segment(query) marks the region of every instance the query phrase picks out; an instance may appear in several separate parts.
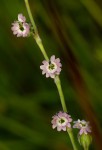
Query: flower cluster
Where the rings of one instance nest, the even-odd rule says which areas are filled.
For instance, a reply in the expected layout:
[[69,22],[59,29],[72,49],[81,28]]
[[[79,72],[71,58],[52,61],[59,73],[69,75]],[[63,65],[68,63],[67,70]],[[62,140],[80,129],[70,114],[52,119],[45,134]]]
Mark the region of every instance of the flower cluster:
[[90,133],[91,132],[91,128],[89,124],[89,122],[87,122],[84,120],[82,120],[82,121],[78,119],[78,121],[74,121],[74,125],[73,128],[77,128],[81,131],[79,131],[79,135],[86,134]]
[[[52,123],[52,127],[53,129],[57,128],[57,131],[62,131],[60,130],[66,131],[67,128],[71,128],[71,124],[69,124],[73,121],[72,120],[71,116],[64,112],[61,112],[60,110],[60,112],[53,116],[52,118],[53,118],[51,122]],[[74,125],[73,128],[77,128],[80,129],[79,134],[79,135],[86,134],[90,133],[91,132],[91,128],[89,124],[89,122],[87,122],[84,120],[82,120],[82,121],[78,119],[78,121],[74,121]]]
[[50,61],[43,60],[45,61],[41,62],[44,64],[40,66],[41,71],[42,69],[42,74],[46,74],[47,79],[48,77],[55,78],[55,76],[60,74],[62,65],[60,62],[60,60],[58,57],[56,60],[54,54],[52,57],[51,55]]
[[[45,74],[47,79],[49,77],[54,79],[56,76],[60,75],[62,65],[59,58],[55,58],[55,55],[52,55],[49,61],[45,60],[41,63],[43,63],[40,67],[41,70],[43,75]],[[88,148],[92,140],[92,138],[90,134],[87,134],[91,132],[91,128],[89,124],[89,122],[87,122],[84,120],[79,120],[78,118],[78,121],[74,121],[73,129],[74,128],[76,128],[80,130],[78,135],[78,139],[81,145],[86,149],[87,146]],[[18,14],[18,20],[14,21],[12,24],[11,30],[12,30],[14,35],[17,35],[17,37],[25,37],[29,36],[30,32],[31,34],[33,30],[34,30],[32,26],[26,22],[26,18],[22,14]],[[52,121],[51,121],[53,130],[54,129],[57,128],[57,131],[67,131],[69,132],[71,128],[71,124],[72,120],[71,116],[68,113],[60,111],[57,114],[52,117]],[[36,35],[36,33],[35,31],[34,37],[38,45],[39,45],[40,38],[38,38],[40,36]],[[58,89],[59,91],[59,94],[63,94],[64,93],[61,91]],[[45,55],[46,53],[44,49]],[[40,46],[39,46],[40,48],[42,47]],[[35,38],[36,36],[37,38]]]
[[30,31],[30,26],[27,22],[26,24],[26,20],[25,16],[21,15],[23,14],[18,14],[18,19],[16,22],[15,20],[13,24],[12,22],[12,25],[11,30],[12,30],[14,35],[17,35],[17,37],[27,37],[29,35]]
[[52,129],[57,128],[57,131],[61,131],[61,130],[65,131],[68,129],[66,128],[71,128],[71,126],[70,122],[72,122],[72,120],[71,116],[64,112],[61,112],[60,110],[60,112],[53,116],[52,118],[53,118],[51,122],[52,124],[52,128],[54,128]]

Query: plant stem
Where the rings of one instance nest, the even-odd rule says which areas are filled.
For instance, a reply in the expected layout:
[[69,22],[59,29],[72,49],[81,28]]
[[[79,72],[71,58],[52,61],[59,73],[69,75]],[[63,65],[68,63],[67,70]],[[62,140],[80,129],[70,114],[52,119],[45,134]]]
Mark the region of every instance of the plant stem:
[[49,59],[44,47],[42,43],[41,39],[37,33],[35,36],[34,34],[34,38],[42,53],[45,59],[45,60],[49,61]]
[[[45,59],[45,60],[49,61],[48,55],[47,54],[45,50],[40,37],[38,33],[37,28],[34,21],[30,8],[28,1],[29,0],[25,0],[26,7],[28,12],[29,17],[32,24],[35,32],[34,37],[34,38],[42,53]],[[57,76],[56,76],[54,80],[57,87],[61,102],[62,106],[64,112],[67,112],[67,108],[65,102],[64,95],[62,90],[60,78]],[[72,143],[73,149],[76,150],[77,150],[77,148],[75,144],[74,137],[72,131],[73,130],[69,128],[68,130],[67,128],[67,131],[69,135],[70,139]]]
[[[54,80],[57,87],[61,102],[62,107],[64,112],[67,112],[67,109],[64,96],[61,85],[61,82],[59,76],[56,76]],[[37,40],[37,38],[34,39],[36,40],[38,41],[36,41],[43,55],[46,60],[50,60],[49,59],[43,46],[42,42],[39,40]],[[69,135],[72,145],[74,150],[78,150],[76,146],[73,134],[71,129],[67,129],[67,131]]]
[[66,106],[64,97],[61,85],[61,83],[60,79],[57,75],[55,78],[55,83],[57,87],[59,94],[62,106],[64,112],[67,112],[67,107]]
[[[67,109],[64,96],[62,89],[61,84],[60,78],[57,76],[56,75],[55,82],[55,83],[57,87],[59,94],[62,106],[64,112],[67,112]],[[74,150],[78,150],[77,149],[74,138],[73,133],[71,128],[67,128],[67,131],[69,135],[72,145]]]
[[40,37],[39,37],[37,28],[32,15],[31,10],[29,5],[28,0],[25,0],[25,3],[29,17],[34,29],[35,34],[33,34],[34,38],[36,41],[36,42],[40,49],[44,57],[48,62],[49,60],[49,59],[47,55],[43,45]]
[[34,29],[35,33],[39,32],[37,30],[37,28],[32,15],[31,10],[29,5],[28,0],[24,0],[25,2],[26,7],[29,17]]
[[78,150],[76,146],[75,141],[72,130],[71,128],[67,128],[67,131],[69,135],[72,145],[74,150]]

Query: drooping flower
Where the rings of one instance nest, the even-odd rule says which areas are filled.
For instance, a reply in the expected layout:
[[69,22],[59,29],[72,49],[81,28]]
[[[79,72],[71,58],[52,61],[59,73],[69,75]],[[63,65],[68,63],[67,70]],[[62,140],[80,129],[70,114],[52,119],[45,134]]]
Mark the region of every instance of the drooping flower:
[[47,79],[48,77],[55,78],[55,76],[60,74],[62,65],[60,62],[60,59],[59,58],[55,59],[55,55],[51,56],[51,57],[49,61],[44,60],[42,63],[44,64],[40,66],[41,71],[42,69],[42,74],[46,74]]
[[30,31],[30,24],[26,23],[26,19],[25,16],[21,15],[23,14],[18,14],[18,19],[16,22],[15,20],[13,24],[12,22],[12,25],[11,30],[12,30],[14,35],[17,35],[17,37],[27,37],[29,35]]
[[77,128],[80,129],[79,134],[80,135],[84,134],[82,133],[87,134],[91,132],[91,128],[89,124],[89,122],[87,122],[84,120],[81,121],[79,118],[78,121],[74,121],[74,125],[73,128]]
[[62,111],[58,112],[57,114],[52,117],[53,118],[51,122],[52,123],[52,127],[53,129],[57,128],[57,131],[61,131],[61,130],[65,131],[68,129],[66,128],[71,128],[71,126],[70,122],[72,122],[72,120],[71,116],[64,112],[60,112]]

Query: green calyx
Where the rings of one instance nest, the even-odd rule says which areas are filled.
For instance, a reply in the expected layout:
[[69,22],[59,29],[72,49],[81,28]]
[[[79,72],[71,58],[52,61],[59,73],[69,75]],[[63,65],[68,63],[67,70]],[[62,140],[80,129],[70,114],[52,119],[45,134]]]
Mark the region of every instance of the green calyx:
[[83,134],[78,137],[79,143],[83,146],[84,150],[88,150],[90,145],[92,142],[92,136],[89,134]]

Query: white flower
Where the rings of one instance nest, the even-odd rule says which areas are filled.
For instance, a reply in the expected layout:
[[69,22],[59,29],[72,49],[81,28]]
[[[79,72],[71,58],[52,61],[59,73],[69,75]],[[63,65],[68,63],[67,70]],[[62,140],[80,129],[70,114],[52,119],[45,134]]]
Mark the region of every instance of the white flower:
[[42,69],[42,74],[46,74],[47,79],[48,77],[55,78],[55,76],[60,74],[62,65],[60,62],[60,60],[58,57],[56,60],[54,54],[52,57],[51,55],[50,61],[43,60],[45,61],[41,62],[44,64],[40,66],[41,71]]
[[53,129],[57,128],[57,131],[61,131],[61,130],[65,131],[68,129],[66,128],[71,128],[71,126],[70,122],[72,122],[72,120],[71,116],[64,112],[61,112],[60,110],[60,112],[53,116],[52,118],[53,118],[51,122],[52,123],[52,127]]
[[85,134],[89,134],[87,133],[91,132],[91,128],[89,124],[89,122],[87,122],[84,120],[81,121],[79,118],[78,121],[74,121],[74,125],[73,128],[77,128],[80,129],[79,134],[80,135],[84,133]]
[[18,21],[16,21],[13,23],[12,24],[11,30],[12,30],[14,35],[17,35],[17,37],[27,37],[29,35],[30,31],[30,25],[24,21],[26,21],[26,19],[22,14],[18,14]]

